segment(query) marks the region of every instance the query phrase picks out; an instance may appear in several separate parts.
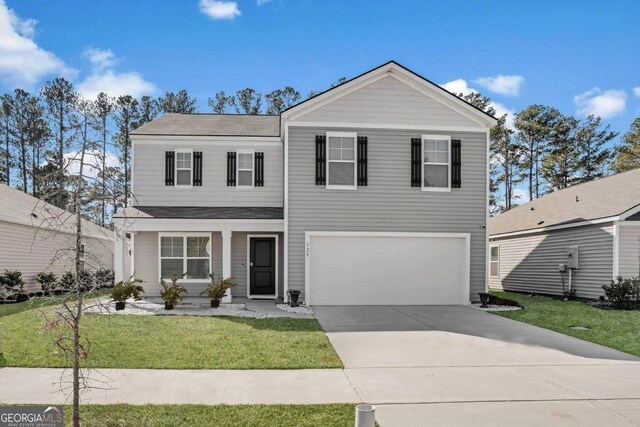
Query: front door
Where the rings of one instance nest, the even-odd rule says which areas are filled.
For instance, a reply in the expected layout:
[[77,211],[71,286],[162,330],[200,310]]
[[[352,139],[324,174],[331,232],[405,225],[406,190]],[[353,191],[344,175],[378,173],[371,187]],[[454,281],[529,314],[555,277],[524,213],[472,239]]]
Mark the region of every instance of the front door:
[[250,237],[250,266],[249,283],[251,296],[275,296],[276,292],[276,259],[275,237]]

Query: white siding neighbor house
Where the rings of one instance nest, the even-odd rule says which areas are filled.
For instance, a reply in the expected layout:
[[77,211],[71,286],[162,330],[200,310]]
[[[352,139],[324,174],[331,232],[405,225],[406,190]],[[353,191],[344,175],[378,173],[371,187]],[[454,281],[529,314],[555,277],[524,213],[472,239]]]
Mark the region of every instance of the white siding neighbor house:
[[315,305],[467,304],[487,288],[488,138],[496,119],[397,63],[389,62],[294,106],[277,116],[194,114],[167,114],[133,131],[133,206],[116,216],[116,278],[122,278],[130,271],[143,281],[147,298],[159,295],[158,281],[187,272],[181,283],[196,297],[206,284],[208,273],[234,278],[239,284],[227,298],[288,299],[287,290],[301,291],[304,302]]
[[[25,282],[24,292],[36,292],[42,290],[36,280],[36,274],[43,271],[55,273],[60,278],[64,272],[75,270],[75,252],[70,251],[75,247],[76,232],[74,215],[16,189],[0,184],[0,274],[6,270],[22,272],[22,277]],[[84,260],[87,271],[103,268],[113,269],[114,232],[83,219],[83,242],[85,253]]]
[[572,289],[578,297],[597,298],[603,294],[602,285],[608,284],[616,276],[631,277],[640,276],[640,169],[577,185],[550,194],[489,219],[490,239],[489,286],[494,289],[561,295]]

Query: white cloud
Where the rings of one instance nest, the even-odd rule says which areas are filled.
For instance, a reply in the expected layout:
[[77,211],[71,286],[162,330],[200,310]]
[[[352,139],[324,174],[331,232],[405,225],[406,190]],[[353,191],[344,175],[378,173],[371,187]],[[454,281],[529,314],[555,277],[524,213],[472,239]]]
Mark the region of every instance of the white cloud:
[[635,96],[640,97],[640,87],[635,87],[634,86],[633,91],[635,95]]
[[237,16],[241,15],[237,2],[233,1],[205,0],[200,0],[199,5],[200,11],[213,19],[220,20],[226,19],[231,20]]
[[5,4],[4,0],[0,0],[0,81],[8,86],[15,85],[33,85],[48,75],[54,74],[71,77],[77,72],[66,66],[62,60],[52,53],[43,49],[37,45],[33,39],[37,22],[32,19],[23,19],[19,17]]
[[474,80],[474,82],[491,91],[496,93],[508,96],[518,96],[521,88],[524,83],[524,77],[517,75],[499,75],[492,77],[480,77]]
[[521,188],[514,188],[512,192],[513,198],[513,203],[519,205],[527,203],[530,201],[529,196],[528,190]]
[[[89,151],[85,153],[83,172],[83,175],[87,177],[96,178],[102,166],[102,162],[99,151]],[[64,154],[64,157],[67,163],[66,170],[69,175],[78,175],[80,170],[80,151],[72,151]],[[120,165],[120,161],[117,155],[107,151],[105,159],[105,167],[115,167]]]
[[[479,91],[469,86],[467,81],[463,79],[456,79],[440,85],[445,89],[455,94],[462,93],[463,95],[467,95],[471,93],[479,93]],[[506,114],[507,116],[505,125],[512,130],[514,127],[514,117],[515,111],[506,107],[502,104],[494,101],[490,104],[496,111],[495,117],[499,118]]]
[[95,99],[100,92],[104,92],[112,96],[117,97],[121,95],[130,95],[137,98],[143,95],[150,95],[157,92],[158,88],[152,83],[146,80],[140,73],[134,72],[116,72],[113,68],[117,61],[116,57],[111,50],[95,48],[90,48],[85,51],[85,55],[92,65],[92,71],[86,78],[77,85],[78,92],[84,97],[88,99]]
[[626,106],[627,94],[622,90],[608,90],[603,92],[597,86],[595,88],[575,96],[574,101],[578,108],[577,113],[584,116],[591,115],[595,115],[604,118],[609,118],[620,114],[624,112]]

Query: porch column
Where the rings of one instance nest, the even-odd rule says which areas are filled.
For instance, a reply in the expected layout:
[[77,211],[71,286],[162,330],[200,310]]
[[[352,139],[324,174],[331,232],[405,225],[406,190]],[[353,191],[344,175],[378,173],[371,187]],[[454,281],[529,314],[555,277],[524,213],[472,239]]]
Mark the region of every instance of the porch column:
[[[226,278],[231,277],[231,240],[232,234],[231,230],[222,230],[222,279]],[[229,290],[226,296],[222,300],[223,303],[229,303],[232,301],[231,294],[231,290]]]
[[114,261],[113,266],[115,282],[120,282],[118,281],[124,280],[124,256],[126,248],[125,247],[125,243],[123,238],[117,230],[114,233]]

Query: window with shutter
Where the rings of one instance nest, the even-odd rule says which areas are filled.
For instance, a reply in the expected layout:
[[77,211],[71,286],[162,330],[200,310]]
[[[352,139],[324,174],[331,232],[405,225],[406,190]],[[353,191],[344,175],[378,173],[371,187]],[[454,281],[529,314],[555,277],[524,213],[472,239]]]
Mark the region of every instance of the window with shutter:
[[202,152],[197,151],[193,153],[193,186],[202,186]]
[[422,191],[450,191],[451,187],[451,140],[450,136],[436,135],[422,135]]
[[174,179],[175,157],[175,151],[165,151],[165,186],[174,186]]
[[256,152],[255,155],[255,181],[254,185],[257,187],[264,187],[264,152]]
[[316,185],[326,185],[326,161],[325,157],[326,145],[326,135],[316,135],[316,163],[315,167],[316,177]]
[[421,161],[421,138],[412,138],[411,141],[411,187],[421,187],[421,168],[422,170]]
[[353,132],[327,132],[326,138],[327,153],[326,158],[327,174],[326,189],[346,189],[350,190],[357,189],[357,181],[356,152],[357,134]]
[[237,173],[236,184],[238,187],[251,188],[254,186],[254,151],[239,151],[236,153],[237,157]]
[[358,181],[358,186],[368,186],[368,168],[367,164],[368,162],[368,138],[365,136],[358,136],[358,164],[357,162],[358,169],[357,173]]
[[227,186],[236,186],[236,152],[227,152]]
[[462,166],[461,147],[461,140],[457,139],[453,139],[451,142],[451,188],[461,188],[461,179],[462,175],[461,170]]

